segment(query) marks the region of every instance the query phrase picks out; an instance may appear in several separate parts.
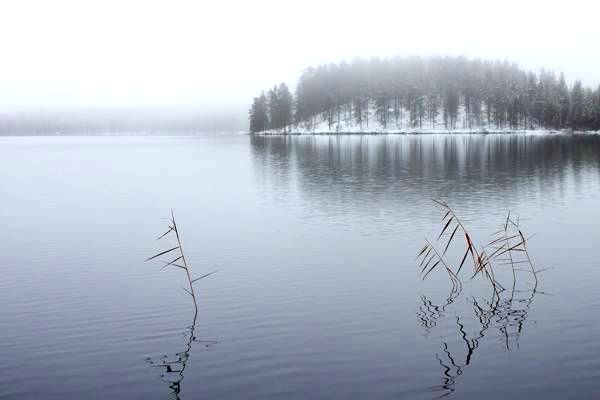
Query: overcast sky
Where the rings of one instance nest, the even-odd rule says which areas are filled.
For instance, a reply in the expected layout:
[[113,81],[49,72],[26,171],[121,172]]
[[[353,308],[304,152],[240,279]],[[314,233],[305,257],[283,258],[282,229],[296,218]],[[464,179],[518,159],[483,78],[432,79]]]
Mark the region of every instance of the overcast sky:
[[428,1],[327,0],[277,1],[173,1],[118,1],[17,0],[3,2],[0,8],[0,110],[71,107],[176,106],[186,105],[208,109],[244,109],[258,91],[283,80],[293,85],[304,67],[330,61],[350,60],[356,56],[433,55],[466,55],[472,57],[509,59],[528,69],[538,70],[542,67],[565,73],[570,81],[580,77],[588,86],[600,84],[600,38],[599,7],[595,1],[464,0]]

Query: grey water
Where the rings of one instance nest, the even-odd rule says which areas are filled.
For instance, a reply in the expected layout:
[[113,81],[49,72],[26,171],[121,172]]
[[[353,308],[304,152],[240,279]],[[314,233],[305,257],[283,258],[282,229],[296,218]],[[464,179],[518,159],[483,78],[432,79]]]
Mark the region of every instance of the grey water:
[[[485,135],[449,135],[262,137],[238,136],[188,137],[0,137],[0,399],[200,399],[360,399],[503,398],[588,399],[600,397],[600,289],[599,249],[600,239],[600,135]],[[430,198],[442,198],[452,205],[479,242],[485,242],[511,211],[529,236],[529,251],[540,273],[538,290],[533,292],[531,274],[520,272],[519,289],[495,309],[488,308],[489,292],[485,281],[465,274],[463,291],[453,298],[447,277],[436,271],[422,282],[415,258],[426,237],[435,240],[440,230],[441,211]],[[166,229],[171,208],[177,219],[188,261],[196,275],[218,270],[197,284],[199,313],[196,321],[181,269],[161,269],[161,263],[143,261],[172,243],[154,240]]]

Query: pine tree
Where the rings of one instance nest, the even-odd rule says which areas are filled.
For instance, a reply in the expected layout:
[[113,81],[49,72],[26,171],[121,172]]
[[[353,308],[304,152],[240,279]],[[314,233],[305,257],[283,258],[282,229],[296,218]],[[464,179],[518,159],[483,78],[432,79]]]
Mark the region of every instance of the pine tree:
[[567,125],[570,106],[570,101],[569,90],[565,78],[564,73],[561,72],[559,80],[558,89],[558,96],[560,112],[560,122],[559,124],[561,128],[565,127]]
[[575,129],[580,129],[582,125],[584,117],[584,96],[582,84],[580,81],[576,81],[572,89],[571,94],[571,101],[569,113],[569,126]]
[[269,90],[267,96],[267,100],[269,120],[269,129],[276,129],[280,127],[280,122],[278,112],[278,94],[276,86]]
[[263,91],[259,97],[255,97],[249,113],[250,125],[250,133],[256,133],[261,132],[267,130],[269,124],[267,112],[266,96]]
[[293,98],[286,84],[281,82],[277,90],[277,108],[276,106],[277,120],[278,124],[277,128],[282,129],[286,132],[288,127],[292,128],[291,127],[293,115],[292,109],[293,105]]

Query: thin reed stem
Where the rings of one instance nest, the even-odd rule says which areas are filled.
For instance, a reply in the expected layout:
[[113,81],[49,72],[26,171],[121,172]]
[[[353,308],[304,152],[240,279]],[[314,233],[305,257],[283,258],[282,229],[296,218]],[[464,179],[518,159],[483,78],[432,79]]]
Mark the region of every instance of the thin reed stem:
[[185,270],[188,283],[189,289],[184,288],[182,289],[192,297],[195,313],[193,318],[196,318],[198,311],[197,297],[195,292],[194,283],[208,276],[212,275],[215,271],[208,273],[194,279],[192,276],[191,270],[183,250],[181,237],[174,215],[173,210],[171,210],[171,219],[167,231],[156,239],[159,240],[166,237],[170,234],[174,233],[177,242],[177,246],[161,252],[147,259],[147,261],[175,252],[179,254],[177,257],[169,262],[165,262],[162,268],[173,267]]
[[173,210],[171,210],[171,220],[173,228],[181,255],[182,262],[186,273],[190,290],[189,292],[192,297],[194,305],[195,311],[195,318],[198,312],[198,308],[192,278],[190,274],[190,270],[187,263],[183,250],[179,233],[177,225],[174,217]]

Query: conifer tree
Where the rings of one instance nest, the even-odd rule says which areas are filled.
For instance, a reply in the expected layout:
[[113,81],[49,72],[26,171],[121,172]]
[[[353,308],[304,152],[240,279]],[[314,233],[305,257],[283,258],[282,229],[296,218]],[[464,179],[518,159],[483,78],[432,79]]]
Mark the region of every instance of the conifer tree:
[[267,112],[266,97],[263,91],[259,97],[255,97],[249,113],[250,127],[250,133],[256,133],[264,131],[267,129],[269,124]]

